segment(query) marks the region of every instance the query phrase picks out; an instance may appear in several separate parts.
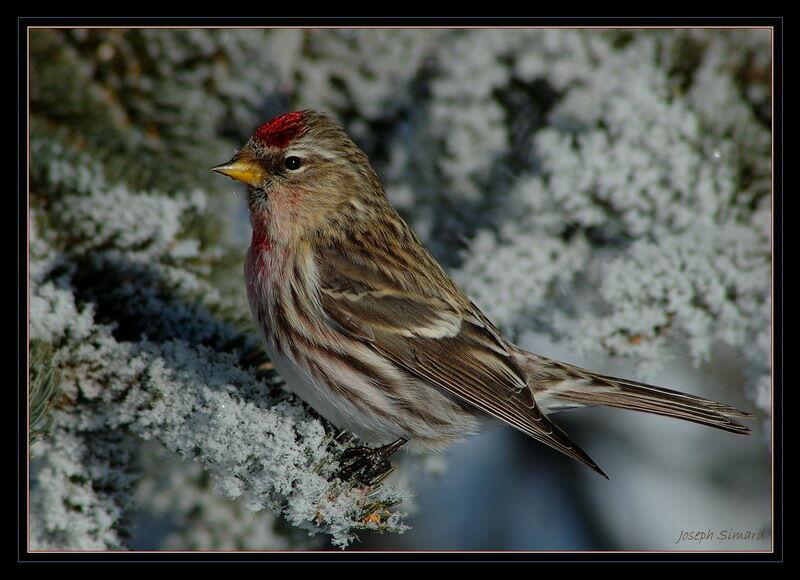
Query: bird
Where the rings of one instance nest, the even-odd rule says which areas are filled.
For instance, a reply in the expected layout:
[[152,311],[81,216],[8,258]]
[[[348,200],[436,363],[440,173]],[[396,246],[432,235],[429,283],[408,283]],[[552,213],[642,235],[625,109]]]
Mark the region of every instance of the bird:
[[520,348],[505,336],[452,280],[389,201],[382,182],[366,155],[331,115],[311,108],[282,114],[260,126],[230,160],[211,169],[244,184],[253,236],[243,264],[248,303],[268,356],[287,386],[334,426],[354,434],[366,444],[343,452],[338,477],[371,483],[391,470],[390,457],[400,448],[420,453],[441,451],[499,421],[609,477],[549,416],[571,408],[598,405],[639,411],[690,421],[740,435],[750,434],[750,429],[738,420],[753,416],[729,405],[679,391],[592,371]]

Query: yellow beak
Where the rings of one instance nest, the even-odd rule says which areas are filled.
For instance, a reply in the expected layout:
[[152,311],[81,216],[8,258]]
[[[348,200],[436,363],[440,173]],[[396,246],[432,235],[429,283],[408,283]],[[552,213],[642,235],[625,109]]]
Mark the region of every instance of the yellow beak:
[[257,186],[262,183],[266,173],[261,165],[256,160],[245,157],[240,157],[238,153],[231,161],[211,168],[212,170],[252,186]]

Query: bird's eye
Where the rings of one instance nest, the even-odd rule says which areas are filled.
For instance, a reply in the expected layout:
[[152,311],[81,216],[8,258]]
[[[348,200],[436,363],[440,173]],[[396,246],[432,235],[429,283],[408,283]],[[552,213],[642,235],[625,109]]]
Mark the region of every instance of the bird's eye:
[[302,160],[296,156],[289,156],[284,160],[284,164],[287,169],[292,170],[296,170],[300,168],[302,164]]

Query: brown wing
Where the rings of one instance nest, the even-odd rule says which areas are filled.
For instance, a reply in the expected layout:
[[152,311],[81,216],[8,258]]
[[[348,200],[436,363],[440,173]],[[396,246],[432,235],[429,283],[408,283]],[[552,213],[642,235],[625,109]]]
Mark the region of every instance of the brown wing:
[[321,303],[331,322],[339,331],[366,344],[404,371],[444,391],[505,422],[536,439],[582,462],[606,477],[602,470],[555,425],[538,407],[523,372],[514,360],[511,346],[503,339],[498,331],[452,282],[422,246],[415,246],[414,262],[398,263],[399,256],[381,252],[377,259],[370,259],[361,239],[361,245],[345,250],[339,245],[328,246],[317,255],[317,265],[321,288]]

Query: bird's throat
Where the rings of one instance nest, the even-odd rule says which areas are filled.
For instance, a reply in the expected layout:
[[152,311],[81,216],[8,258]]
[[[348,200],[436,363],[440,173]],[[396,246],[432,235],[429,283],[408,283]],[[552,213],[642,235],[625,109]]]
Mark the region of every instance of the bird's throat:
[[268,253],[271,251],[272,244],[270,235],[269,218],[265,215],[251,218],[252,232],[251,247],[257,250],[264,251]]

